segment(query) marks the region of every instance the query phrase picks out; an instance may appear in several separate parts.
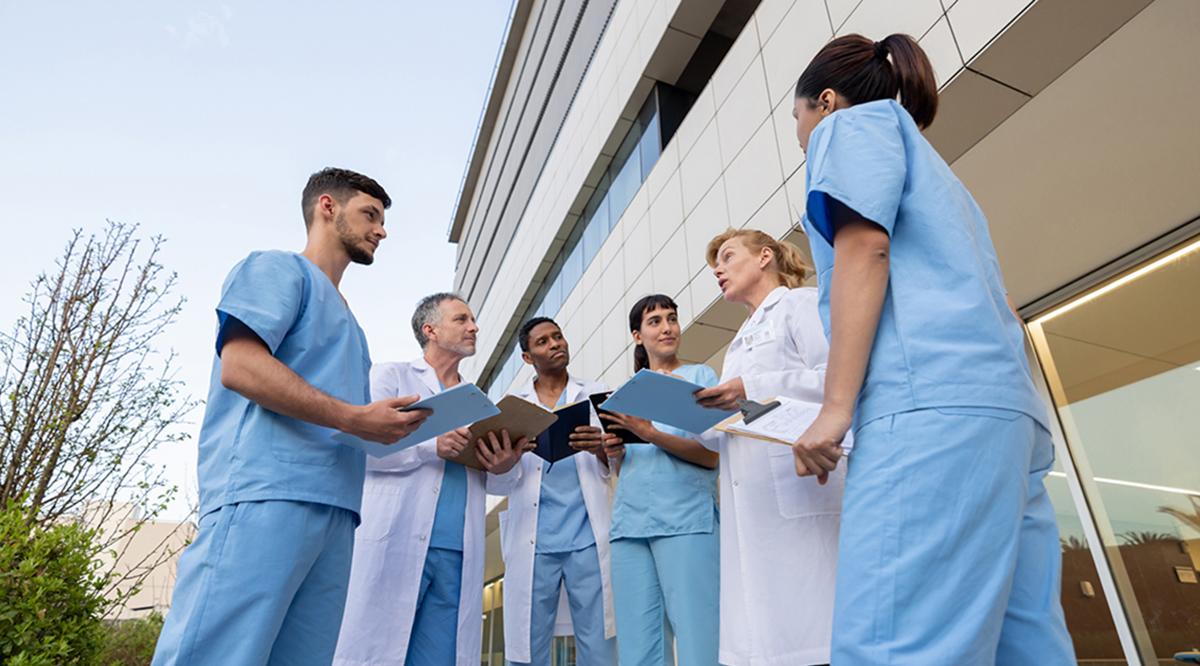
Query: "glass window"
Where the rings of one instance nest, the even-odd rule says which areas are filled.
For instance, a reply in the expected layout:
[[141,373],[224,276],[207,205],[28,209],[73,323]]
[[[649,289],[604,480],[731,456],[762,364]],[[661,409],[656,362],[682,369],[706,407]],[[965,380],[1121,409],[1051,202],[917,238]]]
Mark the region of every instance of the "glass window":
[[661,155],[662,144],[660,138],[660,119],[656,113],[650,119],[642,134],[638,149],[640,157],[641,178],[643,182],[648,177],[649,173]]
[[597,253],[608,233],[608,225],[609,201],[607,196],[600,204],[584,229],[582,241],[583,251],[583,265],[585,270]]
[[[604,173],[570,236],[544,280],[544,291],[535,296],[534,303],[524,314],[525,319],[535,314],[554,317],[574,288],[661,155],[662,143],[662,120],[659,113],[659,99],[666,84],[658,84],[639,113],[639,118],[623,141],[612,163]],[[690,106],[691,96],[684,105],[681,98],[675,110],[682,116]],[[501,370],[495,370],[487,387],[502,381]]]
[[[1147,636],[1158,659],[1170,662],[1173,654],[1197,646],[1200,630],[1200,485],[1197,445],[1200,436],[1200,308],[1196,307],[1200,284],[1200,243],[1199,239],[1035,319],[1030,326],[1071,452],[1105,547],[1136,636]],[[1070,551],[1064,550],[1064,585],[1069,585]],[[1068,542],[1075,535],[1064,529]]]
[[[608,228],[613,227],[637,192],[643,180],[641,171],[638,141],[641,131],[632,131],[627,137],[620,148],[614,161],[615,169],[608,196],[610,209]],[[635,130],[639,127],[635,124]]]
[[[579,281],[582,276],[584,267],[583,260],[583,250],[580,244],[576,242],[567,257],[561,273],[564,283],[573,286]],[[567,289],[568,296],[571,289]]]

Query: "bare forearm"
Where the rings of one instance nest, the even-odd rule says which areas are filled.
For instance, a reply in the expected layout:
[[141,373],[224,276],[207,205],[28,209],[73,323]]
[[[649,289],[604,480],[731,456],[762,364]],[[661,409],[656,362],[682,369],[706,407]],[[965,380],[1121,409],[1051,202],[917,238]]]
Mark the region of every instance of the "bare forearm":
[[889,256],[886,236],[881,230],[845,229],[840,231],[835,248],[835,257],[830,296],[831,339],[824,391],[824,409],[846,420],[852,416],[857,397],[863,384],[887,289],[889,276]]
[[647,439],[650,443],[685,461],[710,469],[715,469],[720,461],[717,453],[706,448],[697,441],[655,430]]
[[315,388],[268,352],[264,346],[252,340],[236,339],[227,342],[222,352],[222,384],[270,411],[326,427],[344,429],[349,405]]

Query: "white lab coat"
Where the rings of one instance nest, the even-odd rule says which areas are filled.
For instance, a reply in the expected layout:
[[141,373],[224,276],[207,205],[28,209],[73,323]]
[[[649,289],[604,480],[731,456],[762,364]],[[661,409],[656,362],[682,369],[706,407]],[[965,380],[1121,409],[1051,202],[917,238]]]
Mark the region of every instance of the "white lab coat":
[[[505,577],[503,591],[505,646],[506,657],[509,661],[526,662],[531,661],[530,638],[533,569],[537,535],[538,509],[544,460],[534,455],[525,455],[512,472],[489,484],[488,492],[508,495],[508,509],[500,514],[501,549],[505,564]],[[604,604],[605,638],[612,638],[616,633],[611,584],[609,531],[611,522],[611,500],[608,468],[590,453],[580,453],[575,456],[582,494],[594,536],[600,565]],[[588,399],[589,395],[607,390],[603,385],[571,377],[566,388],[566,404]],[[540,405],[532,380],[516,395]],[[592,425],[600,425],[593,410]]]
[[[362,522],[356,530],[349,590],[334,662],[340,666],[402,663],[406,657],[429,540],[446,463],[437,455],[436,440],[429,440],[384,458],[368,458],[361,514]],[[467,499],[465,512],[463,565],[457,629],[456,662],[459,666],[477,666],[481,647],[485,528],[485,483],[497,477],[467,468]],[[437,375],[422,356],[410,362],[376,364],[371,371],[371,400],[408,395],[430,396],[440,391]]]
[[[707,445],[719,444],[720,461],[721,567],[720,600],[720,663],[730,666],[797,666],[829,662],[840,512],[846,465],[840,465],[824,487],[812,477],[797,477],[790,447],[709,431],[701,439]],[[817,290],[779,288],[772,292],[742,326],[726,352],[721,382],[741,376],[749,400],[763,401],[782,395],[819,404],[822,400],[828,346],[818,314]]]

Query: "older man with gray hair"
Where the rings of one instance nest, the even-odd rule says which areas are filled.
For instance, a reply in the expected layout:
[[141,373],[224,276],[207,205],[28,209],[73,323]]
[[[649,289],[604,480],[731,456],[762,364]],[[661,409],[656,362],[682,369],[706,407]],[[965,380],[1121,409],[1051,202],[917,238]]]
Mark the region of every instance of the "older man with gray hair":
[[[465,427],[381,459],[369,459],[363,496],[362,521],[356,532],[349,592],[334,663],[339,665],[390,664],[476,666],[480,655],[485,532],[484,528],[486,488],[494,475],[509,475],[529,443],[523,439],[513,442],[506,436],[472,443]],[[378,364],[370,370],[372,399],[417,393],[424,398],[463,382],[458,369],[463,359],[474,354],[478,329],[469,305],[453,293],[438,293],[421,299],[414,313],[411,326],[423,353],[413,361]],[[452,461],[468,446],[477,446],[476,453],[487,472],[471,469]]]

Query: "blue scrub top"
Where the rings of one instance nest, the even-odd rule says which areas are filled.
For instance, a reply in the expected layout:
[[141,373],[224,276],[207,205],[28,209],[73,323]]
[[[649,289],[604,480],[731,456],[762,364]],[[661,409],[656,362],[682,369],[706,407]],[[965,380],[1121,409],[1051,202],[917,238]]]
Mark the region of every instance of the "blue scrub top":
[[[574,552],[595,544],[595,538],[590,523],[579,480],[579,475],[575,459],[577,455],[591,455],[587,454],[576,454],[552,464],[543,462],[537,525],[536,553],[542,554]],[[565,388],[557,403],[557,407],[565,406],[566,394]]]
[[307,501],[344,508],[358,515],[365,472],[364,452],[334,441],[337,431],[269,411],[222,385],[220,352],[231,327],[239,321],[255,333],[276,358],[315,388],[338,399],[357,405],[370,402],[369,377],[370,361],[366,338],[343,298],[325,274],[303,255],[280,251],[255,252],[234,267],[225,282],[217,309],[218,329],[209,391],[198,444],[198,472],[201,516],[229,503],[269,500]]
[[[430,547],[463,552],[464,546],[465,516],[467,498],[467,480],[466,467],[458,463],[444,460],[444,470],[437,503],[430,541]],[[444,391],[445,387],[439,382],[439,389]]]
[[[712,532],[716,524],[716,487],[718,471],[687,462],[652,444],[627,444],[612,510],[611,538],[647,538]],[[684,365],[673,372],[686,380],[705,387],[715,386],[718,382],[717,374],[707,365]],[[655,422],[655,427],[668,434],[694,439],[694,434]]]
[[986,219],[973,198],[921,133],[909,114],[895,100],[880,100],[839,110],[822,120],[812,132],[807,152],[807,211],[805,226],[818,274],[820,313],[827,337],[829,333],[829,298],[834,257],[832,244],[842,205],[880,226],[890,237],[890,280],[856,415],[857,426],[883,416],[916,409],[953,406],[995,407],[1019,411],[1046,425],[1047,412],[1034,387],[1025,353],[1022,326],[1007,305],[1006,293]]

